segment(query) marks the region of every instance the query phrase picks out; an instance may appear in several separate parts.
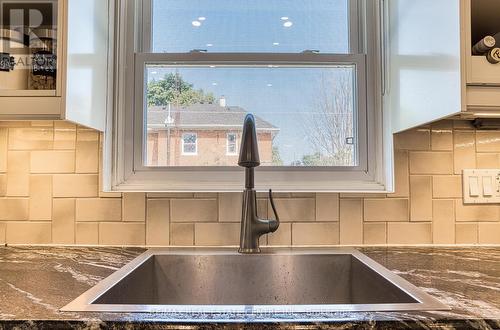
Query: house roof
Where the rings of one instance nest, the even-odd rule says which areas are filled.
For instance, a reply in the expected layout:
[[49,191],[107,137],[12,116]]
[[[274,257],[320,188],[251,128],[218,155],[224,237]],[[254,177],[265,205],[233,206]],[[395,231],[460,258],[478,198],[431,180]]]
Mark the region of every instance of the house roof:
[[[243,108],[236,106],[229,106],[223,107],[217,104],[196,104],[185,107],[171,107],[170,112],[170,116],[172,123],[170,127],[181,129],[209,129],[228,130],[241,129],[246,115],[248,114]],[[148,108],[147,117],[147,126],[151,129],[161,129],[167,127],[169,111],[167,107],[156,106]],[[257,130],[264,131],[280,131],[277,127],[259,117],[254,115],[256,122]]]

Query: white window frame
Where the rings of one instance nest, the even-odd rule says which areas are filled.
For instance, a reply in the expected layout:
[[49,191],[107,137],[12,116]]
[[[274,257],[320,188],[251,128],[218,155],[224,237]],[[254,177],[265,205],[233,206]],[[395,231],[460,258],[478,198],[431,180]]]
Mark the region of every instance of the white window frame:
[[[229,156],[233,156],[238,155],[238,134],[235,132],[230,132],[226,133],[226,155]],[[235,142],[234,140],[235,148],[235,152],[230,152],[229,149],[230,145],[229,141],[229,137],[230,135],[235,137]]]
[[381,0],[350,0],[350,54],[320,54],[302,53],[298,54],[264,53],[188,53],[176,54],[147,52],[150,48],[151,17],[143,14],[151,11],[151,0],[125,0],[116,2],[117,19],[115,34],[114,91],[113,112],[108,114],[107,133],[105,137],[105,162],[109,163],[104,170],[104,189],[112,191],[166,191],[170,192],[201,191],[241,191],[244,180],[243,170],[238,167],[148,167],[143,165],[145,154],[144,103],[145,65],[158,64],[173,66],[200,65],[249,66],[262,66],[266,65],[327,67],[337,65],[355,65],[358,90],[356,101],[358,120],[357,131],[359,155],[358,167],[259,167],[256,171],[256,189],[261,190],[272,188],[277,191],[292,192],[392,192],[392,138],[390,134],[388,116],[384,116],[382,110],[382,91],[385,58],[382,53],[383,35],[380,27],[384,25],[382,11]]
[[[194,132],[183,132],[181,138],[181,146],[182,150],[181,154],[184,156],[197,156],[198,154],[198,134]],[[193,152],[187,152],[185,151],[185,147],[186,143],[185,142],[185,138],[183,138],[187,135],[194,135],[195,137],[195,143],[194,141],[195,151]]]

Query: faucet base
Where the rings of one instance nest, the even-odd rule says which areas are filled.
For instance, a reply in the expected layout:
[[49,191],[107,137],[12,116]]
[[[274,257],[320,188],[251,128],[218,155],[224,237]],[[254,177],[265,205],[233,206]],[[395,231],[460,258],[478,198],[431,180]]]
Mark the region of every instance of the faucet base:
[[261,252],[260,248],[239,248],[238,253],[245,254],[252,254],[259,253]]

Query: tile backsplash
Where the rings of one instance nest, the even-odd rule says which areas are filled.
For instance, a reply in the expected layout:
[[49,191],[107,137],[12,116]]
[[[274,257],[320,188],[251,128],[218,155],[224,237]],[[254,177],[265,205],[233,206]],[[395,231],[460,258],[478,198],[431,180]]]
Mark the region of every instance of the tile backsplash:
[[[0,243],[16,244],[165,245],[191,246],[237,245],[239,240],[240,202],[241,193],[103,193],[100,188],[100,134],[93,130],[58,121],[0,122]],[[467,121],[442,121],[432,125],[418,128],[395,136],[396,190],[391,194],[370,194],[286,193],[277,194],[276,205],[283,221],[277,232],[262,238],[262,244],[277,245],[310,245],[439,244],[500,244],[500,205],[466,205],[462,204],[461,170],[465,168],[500,168],[500,131],[476,131]],[[260,216],[272,216],[265,193],[257,200]]]

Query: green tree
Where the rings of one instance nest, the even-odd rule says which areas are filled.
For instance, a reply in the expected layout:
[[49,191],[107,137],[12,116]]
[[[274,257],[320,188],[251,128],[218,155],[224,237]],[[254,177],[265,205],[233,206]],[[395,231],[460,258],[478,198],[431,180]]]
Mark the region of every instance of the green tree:
[[179,73],[169,73],[161,80],[153,80],[148,83],[147,98],[147,102],[148,106],[165,106],[169,103],[177,105],[187,106],[193,104],[209,104],[213,103],[215,99],[213,93],[206,93],[201,89],[195,90],[192,84],[185,81]]
[[272,149],[272,164],[275,166],[279,166],[283,165],[283,162],[281,158],[279,149],[277,146],[273,146]]

